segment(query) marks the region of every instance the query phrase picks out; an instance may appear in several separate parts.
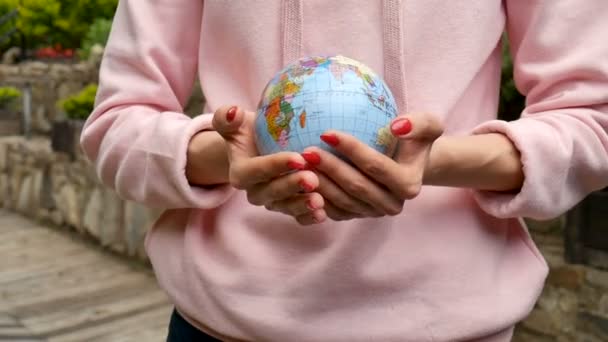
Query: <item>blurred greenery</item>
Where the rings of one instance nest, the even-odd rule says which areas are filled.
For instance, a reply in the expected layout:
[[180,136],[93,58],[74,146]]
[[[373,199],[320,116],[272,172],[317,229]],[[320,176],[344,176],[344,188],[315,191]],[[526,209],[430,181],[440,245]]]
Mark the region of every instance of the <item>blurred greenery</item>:
[[[19,15],[16,21],[16,27],[24,37],[27,48],[32,49],[47,46],[60,46],[64,48],[78,48],[89,31],[90,26],[97,18],[112,19],[119,0],[0,0],[0,16],[15,8],[19,8]],[[11,41],[0,46],[0,51],[12,45],[18,45],[17,38],[14,37]],[[6,27],[12,23],[6,23]],[[4,32],[6,28],[0,28]]]
[[80,92],[58,102],[58,106],[63,110],[69,119],[79,120],[83,120],[87,118],[93,110],[97,88],[98,88],[96,84],[90,84]]
[[79,50],[79,54],[82,59],[86,59],[89,57],[92,47],[96,45],[105,46],[111,30],[112,24],[112,20],[104,18],[97,18],[89,28],[89,29],[81,44],[81,49]]
[[502,53],[503,57],[500,94],[498,117],[504,120],[511,121],[517,119],[520,115],[525,106],[525,98],[516,88],[513,76],[513,62],[509,47],[508,41],[505,37],[503,40],[503,49]]
[[11,87],[0,87],[0,109],[5,109],[9,107],[10,105],[14,103],[14,101],[21,97],[21,93],[17,88]]

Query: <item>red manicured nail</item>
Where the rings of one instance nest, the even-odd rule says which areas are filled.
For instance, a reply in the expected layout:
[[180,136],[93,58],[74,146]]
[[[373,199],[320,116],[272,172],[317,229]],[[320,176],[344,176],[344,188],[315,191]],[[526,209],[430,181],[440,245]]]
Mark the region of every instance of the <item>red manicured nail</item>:
[[304,152],[300,155],[306,160],[306,162],[314,166],[318,165],[322,162],[321,161],[319,154],[315,152]]
[[313,202],[310,199],[306,201],[306,205],[309,210],[312,211],[316,210],[317,209]]
[[237,108],[236,106],[232,106],[228,111],[226,115],[226,118],[228,122],[232,122],[235,118],[237,112]]
[[306,165],[298,162],[293,161],[289,161],[287,164],[288,168],[292,169],[293,170],[301,170],[305,169]]
[[337,136],[332,134],[322,134],[320,137],[322,141],[329,145],[334,147],[338,145],[339,144],[339,140]]
[[315,189],[314,188],[314,187],[305,181],[303,180],[302,179],[299,183],[300,188],[304,191],[306,192],[310,192]]
[[412,124],[411,124],[410,120],[403,118],[404,119],[399,119],[394,121],[391,125],[391,130],[394,135],[399,136],[405,135],[411,132],[412,128]]

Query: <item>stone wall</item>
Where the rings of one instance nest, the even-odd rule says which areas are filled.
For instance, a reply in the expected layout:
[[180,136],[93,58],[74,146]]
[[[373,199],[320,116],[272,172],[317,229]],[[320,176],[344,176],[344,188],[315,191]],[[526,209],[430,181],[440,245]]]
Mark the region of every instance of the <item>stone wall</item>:
[[576,265],[567,263],[564,258],[564,219],[560,218],[549,222],[538,222],[528,221],[533,237],[550,266],[550,271],[542,295],[529,317],[519,325],[513,342],[597,342],[608,341],[608,271],[584,265]]
[[[29,217],[53,223],[58,226],[69,227],[98,240],[101,244],[121,253],[146,259],[142,244],[145,231],[159,213],[136,204],[120,200],[115,193],[101,185],[89,163],[84,159],[77,141],[80,132],[72,132],[63,128],[59,129],[55,122],[62,121],[70,126],[71,121],[66,121],[64,114],[56,105],[58,101],[78,92],[88,84],[98,82],[98,70],[103,51],[97,51],[89,60],[71,64],[31,61],[14,65],[0,64],[0,86],[13,86],[22,89],[28,84],[32,91],[32,140],[13,135],[24,131],[7,126],[16,122],[21,125],[21,105],[12,112],[0,111],[0,190],[0,207],[18,211]],[[197,82],[184,112],[192,116],[201,114],[204,104],[204,98]],[[51,137],[55,143],[51,147]]]
[[0,207],[19,212],[28,217],[52,223],[58,226],[70,228],[92,237],[105,246],[119,253],[146,260],[143,242],[145,232],[157,217],[159,213],[137,204],[119,199],[114,192],[100,184],[91,165],[78,153],[74,161],[66,154],[52,151],[49,138],[37,137],[30,140],[15,136],[13,137],[0,137]]
[[28,83],[32,90],[32,130],[34,134],[49,134],[52,127],[52,122],[65,119],[63,113],[56,106],[57,101],[78,92],[85,86],[91,83],[97,82],[97,62],[82,62],[73,64],[30,62],[26,62],[16,65],[0,64],[0,86],[13,86],[23,89]]

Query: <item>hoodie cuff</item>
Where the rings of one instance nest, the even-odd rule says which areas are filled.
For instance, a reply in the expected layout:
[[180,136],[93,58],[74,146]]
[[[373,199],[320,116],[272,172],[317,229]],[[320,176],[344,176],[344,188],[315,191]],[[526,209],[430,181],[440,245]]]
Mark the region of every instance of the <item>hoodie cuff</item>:
[[212,130],[212,122],[213,114],[202,114],[192,119],[187,127],[180,143],[179,152],[176,161],[176,173],[178,176],[179,191],[187,202],[189,207],[194,208],[209,209],[217,207],[227,201],[236,190],[228,183],[209,187],[196,186],[189,183],[186,177],[187,151],[189,143],[193,136],[201,131]]
[[[557,216],[568,208],[561,208],[554,196],[558,195],[559,190],[555,189],[556,184],[551,180],[558,179],[563,179],[563,166],[558,157],[552,157],[547,149],[554,148],[559,145],[559,141],[552,130],[547,129],[545,124],[533,119],[524,118],[510,122],[499,120],[492,120],[484,123],[473,129],[472,134],[501,133],[511,140],[520,153],[524,176],[524,183],[518,192],[504,192],[477,190],[473,190],[473,196],[480,207],[490,215],[500,218],[527,217],[538,219],[548,219]],[[549,172],[551,176],[547,176]]]

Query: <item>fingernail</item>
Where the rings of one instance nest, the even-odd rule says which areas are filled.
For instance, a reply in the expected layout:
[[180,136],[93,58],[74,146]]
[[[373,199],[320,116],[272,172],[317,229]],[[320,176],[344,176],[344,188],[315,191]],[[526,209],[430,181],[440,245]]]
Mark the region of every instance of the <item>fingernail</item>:
[[327,144],[334,147],[338,145],[339,144],[339,140],[337,136],[332,134],[322,134],[320,137],[321,140]]
[[293,170],[303,170],[306,166],[307,165],[297,162],[293,161],[289,161],[287,164],[288,168],[292,169]]
[[306,201],[306,205],[308,209],[308,210],[313,211],[317,209],[313,202],[310,199]]
[[303,180],[302,179],[299,183],[300,188],[304,191],[306,192],[310,192],[315,189],[314,188],[314,187],[305,181]]
[[228,122],[232,122],[235,118],[237,112],[237,108],[236,106],[232,106],[228,111],[226,115],[226,118]]
[[304,152],[300,155],[306,160],[306,162],[314,166],[318,165],[322,162],[321,161],[319,154],[315,152]]
[[402,119],[398,119],[394,121],[391,125],[391,130],[394,135],[399,136],[405,135],[411,132],[412,128],[412,124],[411,124],[410,120],[403,118]]

